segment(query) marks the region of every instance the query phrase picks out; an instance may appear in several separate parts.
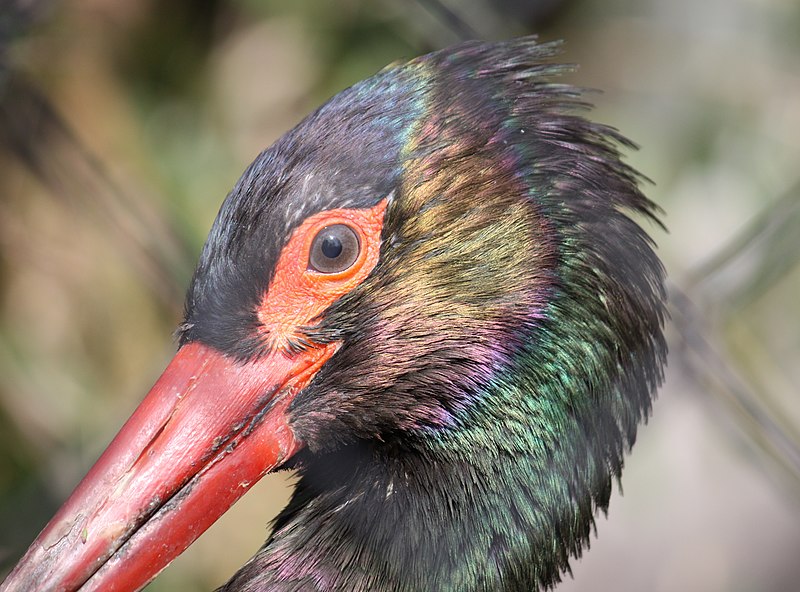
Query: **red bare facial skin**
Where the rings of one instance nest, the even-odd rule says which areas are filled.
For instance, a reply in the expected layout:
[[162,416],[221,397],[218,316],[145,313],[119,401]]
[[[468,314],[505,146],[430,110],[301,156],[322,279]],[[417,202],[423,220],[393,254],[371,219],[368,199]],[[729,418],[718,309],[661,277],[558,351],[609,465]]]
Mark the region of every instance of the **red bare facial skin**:
[[[268,353],[252,361],[238,361],[200,342],[191,342],[181,347],[157,382],[67,501],[40,534],[0,588],[0,592],[139,591],[210,526],[265,474],[279,467],[304,445],[292,433],[288,408],[296,394],[308,385],[339,348],[341,343],[311,344],[300,352],[284,346],[335,301],[363,281],[377,264],[384,212],[387,204],[386,198],[372,208],[359,210],[332,210],[313,215],[295,230],[280,255],[272,282],[256,310],[261,330],[271,346]],[[308,268],[308,250],[317,233],[329,225],[347,223],[358,235],[362,249],[352,266],[340,273],[324,274]]]
[[[268,332],[274,346],[283,347],[290,339],[299,337],[298,328],[309,324],[308,320],[316,318],[337,299],[350,291],[367,277],[378,262],[383,221],[388,199],[384,199],[372,208],[359,210],[345,209],[330,210],[311,216],[302,223],[284,248],[276,267],[269,291],[265,295],[258,309],[258,316],[262,328]],[[323,228],[337,224],[347,224],[360,236],[361,249],[354,263],[344,271],[336,273],[320,273],[308,267],[308,255],[314,238]]]

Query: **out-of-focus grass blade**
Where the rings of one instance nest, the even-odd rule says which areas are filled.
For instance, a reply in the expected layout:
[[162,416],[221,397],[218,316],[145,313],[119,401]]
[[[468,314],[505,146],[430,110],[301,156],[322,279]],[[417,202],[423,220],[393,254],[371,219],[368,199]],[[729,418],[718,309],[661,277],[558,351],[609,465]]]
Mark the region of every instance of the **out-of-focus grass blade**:
[[686,285],[694,294],[713,299],[715,303],[732,312],[742,309],[768,290],[800,262],[800,180],[797,180],[783,195],[754,219],[718,253],[691,271]]
[[800,262],[800,179],[768,208],[761,213],[714,256],[691,271],[682,289],[672,288],[670,295],[672,317],[684,346],[676,353],[693,378],[701,383],[706,391],[714,395],[755,447],[789,475],[800,492],[800,426],[794,425],[788,412],[771,390],[747,378],[744,373],[736,370],[737,365],[725,350],[721,336],[726,321],[737,318],[744,308],[769,291],[782,278]]
[[677,348],[673,347],[673,359],[679,360],[687,373],[687,378],[698,382],[702,387],[699,391],[709,393],[721,403],[745,436],[747,442],[772,461],[792,483],[798,493],[800,493],[800,438],[796,427],[787,422],[786,415],[769,403],[771,398],[757,389],[735,370],[725,354],[703,312],[685,293],[673,286],[670,290],[670,313],[680,340]]
[[145,204],[128,193],[113,181],[101,162],[87,150],[43,93],[22,74],[7,68],[0,79],[0,143],[59,199],[66,199],[83,213],[101,218],[97,221],[109,228],[108,237],[140,275],[145,283],[167,308],[174,309],[180,304],[190,267],[188,250],[176,232],[169,227],[166,216],[157,211],[154,203]]

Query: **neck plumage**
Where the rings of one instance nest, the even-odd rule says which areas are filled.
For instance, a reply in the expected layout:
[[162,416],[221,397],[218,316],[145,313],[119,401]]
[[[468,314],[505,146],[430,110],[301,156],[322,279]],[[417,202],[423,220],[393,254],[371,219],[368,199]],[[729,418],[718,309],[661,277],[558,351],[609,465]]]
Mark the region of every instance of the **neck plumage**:
[[[538,556],[546,551],[550,536],[540,532],[548,518],[537,513],[534,489],[519,483],[519,473],[529,470],[521,457],[511,462],[497,458],[481,461],[404,457],[402,462],[381,457],[379,452],[349,450],[319,459],[320,463],[306,470],[292,501],[277,520],[275,530],[263,549],[222,590],[269,592],[287,590],[354,591],[413,591],[530,590],[534,581],[551,579],[557,571],[552,561]],[[359,458],[355,467],[347,465],[362,455],[373,459]]]
[[[428,438],[411,449],[396,450],[390,445],[353,445],[326,455],[305,456],[300,480],[290,503],[276,520],[274,531],[264,546],[222,590],[230,592],[274,592],[288,590],[349,591],[532,591],[557,582],[572,556],[577,556],[590,533],[595,509],[607,506],[610,484],[608,464],[594,462],[603,454],[594,449],[582,423],[534,397],[522,400],[514,389],[506,389],[503,397],[493,396],[471,411],[486,421],[466,423],[458,430]],[[490,411],[499,405],[504,409],[502,419]]]

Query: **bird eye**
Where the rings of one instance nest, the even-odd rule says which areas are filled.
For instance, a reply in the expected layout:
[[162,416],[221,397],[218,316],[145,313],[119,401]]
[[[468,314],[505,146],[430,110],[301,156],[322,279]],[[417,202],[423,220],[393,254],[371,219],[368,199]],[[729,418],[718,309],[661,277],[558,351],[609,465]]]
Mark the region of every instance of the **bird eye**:
[[355,231],[347,225],[337,224],[323,228],[316,236],[312,242],[309,259],[309,267],[317,272],[329,274],[343,272],[353,265],[358,257],[360,250],[360,241]]

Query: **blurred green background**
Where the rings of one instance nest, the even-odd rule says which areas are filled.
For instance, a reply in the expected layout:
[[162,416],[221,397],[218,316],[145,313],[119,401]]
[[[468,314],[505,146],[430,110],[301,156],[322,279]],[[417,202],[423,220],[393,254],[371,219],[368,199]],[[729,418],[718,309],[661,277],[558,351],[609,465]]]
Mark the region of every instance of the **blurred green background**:
[[[597,107],[593,117],[618,128],[643,147],[628,159],[655,183],[646,190],[665,210],[668,234],[652,228],[672,280],[671,369],[649,425],[643,429],[608,514],[597,521],[598,536],[559,591],[795,591],[800,578],[800,265],[800,3],[793,0],[449,0],[443,12],[435,3],[406,0],[295,1],[3,0],[0,4],[0,575],[11,567],[146,392],[175,349],[170,336],[180,319],[183,289],[220,202],[252,158],[329,96],[392,62],[453,44],[466,24],[490,40],[537,32],[543,40],[567,39],[564,60],[582,65],[569,81],[606,91],[591,97]],[[150,586],[150,590],[209,590],[223,583],[264,541],[268,522],[287,499],[291,478],[276,474],[260,484]]]

